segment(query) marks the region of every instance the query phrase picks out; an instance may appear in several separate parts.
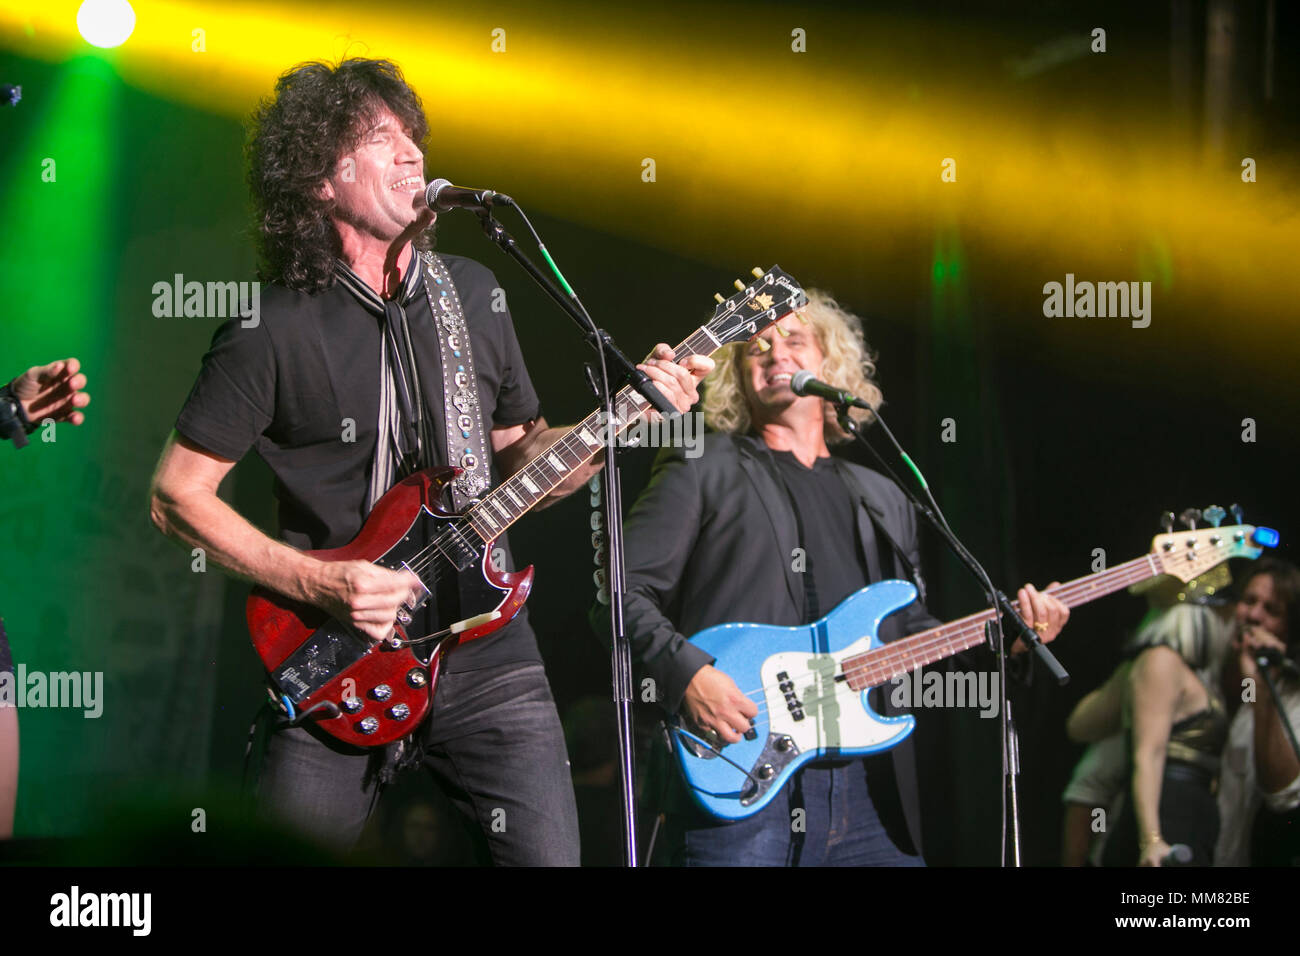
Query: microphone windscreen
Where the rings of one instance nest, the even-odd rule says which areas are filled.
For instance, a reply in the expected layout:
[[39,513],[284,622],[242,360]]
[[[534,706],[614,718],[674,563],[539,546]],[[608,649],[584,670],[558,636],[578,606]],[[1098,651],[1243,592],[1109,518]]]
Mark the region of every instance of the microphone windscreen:
[[791,381],[791,390],[798,395],[803,395],[806,387],[809,382],[815,378],[813,374],[810,370],[803,369],[794,374]]

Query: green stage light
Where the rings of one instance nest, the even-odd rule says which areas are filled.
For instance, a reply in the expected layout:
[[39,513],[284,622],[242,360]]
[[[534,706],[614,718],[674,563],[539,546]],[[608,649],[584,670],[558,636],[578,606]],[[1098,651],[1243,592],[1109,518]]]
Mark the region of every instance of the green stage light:
[[136,21],[136,13],[127,0],[84,0],[77,13],[77,24],[79,32],[86,41],[97,47],[108,48],[120,46],[132,35]]

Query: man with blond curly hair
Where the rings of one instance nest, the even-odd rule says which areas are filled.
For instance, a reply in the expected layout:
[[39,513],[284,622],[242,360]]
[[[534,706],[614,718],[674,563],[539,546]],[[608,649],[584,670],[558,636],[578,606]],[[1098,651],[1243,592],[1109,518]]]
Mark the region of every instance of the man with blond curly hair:
[[[756,702],[687,637],[713,625],[741,621],[791,627],[816,621],[864,586],[886,578],[920,578],[916,522],[912,507],[897,486],[880,474],[831,455],[829,445],[847,440],[830,405],[819,398],[795,396],[790,379],[802,369],[879,407],[882,400],[859,321],[824,294],[810,290],[808,304],[747,344],[730,346],[705,384],[704,414],[711,428],[701,455],[688,459],[679,448],[661,452],[650,483],[633,508],[626,527],[627,574],[626,625],[640,672],[654,681],[660,706],[698,731],[736,744],[758,712]],[[893,750],[870,758],[812,762],[796,774],[777,797],[753,817],[729,823],[713,819],[694,806],[676,774],[669,782],[660,857],[665,862],[688,865],[922,865],[915,760],[908,740]],[[1047,641],[1057,636],[1069,613],[1062,603],[1025,585],[1018,598]],[[882,622],[879,637],[887,642],[938,624],[923,607],[924,588],[920,600]],[[853,412],[865,424],[873,415],[865,409]]]

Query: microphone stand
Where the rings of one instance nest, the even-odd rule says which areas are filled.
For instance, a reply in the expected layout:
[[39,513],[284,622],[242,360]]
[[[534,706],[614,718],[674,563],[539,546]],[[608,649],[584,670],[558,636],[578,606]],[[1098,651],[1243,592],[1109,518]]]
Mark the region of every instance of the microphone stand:
[[[1013,865],[1020,866],[1019,825],[1019,806],[1015,796],[1015,778],[1018,773],[1018,741],[1008,708],[1004,646],[1005,642],[1001,621],[1003,614],[1010,618],[1013,628],[1061,685],[1069,681],[1069,675],[1041,640],[1037,632],[1028,626],[1003,592],[994,587],[986,571],[960,541],[942,518],[936,502],[933,509],[906,486],[866,439],[857,423],[848,413],[850,404],[861,404],[851,393],[843,393],[833,403],[840,426],[866,448],[929,524],[938,532],[950,549],[976,578],[995,612],[987,627],[989,643],[998,660],[1004,779],[1003,784],[1003,815],[1002,864],[1006,862],[1008,816],[1006,805],[1008,794],[1012,797],[1010,812]],[[884,433],[905,461],[910,462],[910,458],[875,409],[873,413]]]
[[571,288],[566,296],[518,247],[514,239],[486,208],[476,211],[486,235],[521,266],[546,293],[575,321],[587,342],[599,353],[604,407],[606,416],[604,481],[605,489],[605,527],[608,567],[607,576],[612,632],[611,666],[620,760],[621,796],[624,819],[624,857],[627,867],[639,866],[635,790],[634,740],[632,722],[632,656],[623,621],[625,578],[620,476],[617,452],[613,386],[608,369],[611,365],[666,418],[678,413],[646,375],[619,350],[606,330],[597,328]]
[[628,383],[665,417],[675,417],[678,412],[652,383],[647,375],[636,367],[617,347],[609,333],[595,327],[589,315],[576,301],[576,295],[564,293],[519,249],[515,240],[487,210],[477,212],[486,236],[523,267],[541,289],[572,318],[589,345],[603,356],[603,360],[613,365],[617,371],[628,379]]
[[1280,697],[1277,684],[1271,673],[1273,664],[1267,656],[1256,656],[1256,662],[1261,675],[1269,689],[1271,701],[1277,713],[1282,726],[1290,744],[1298,759],[1300,759],[1300,742],[1288,717]]

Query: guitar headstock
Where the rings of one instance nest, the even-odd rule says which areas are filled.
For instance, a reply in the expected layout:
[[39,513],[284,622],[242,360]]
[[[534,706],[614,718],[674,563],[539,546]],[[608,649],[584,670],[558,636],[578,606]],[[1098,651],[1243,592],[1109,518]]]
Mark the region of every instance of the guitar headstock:
[[725,299],[720,296],[713,318],[703,327],[706,333],[721,346],[751,339],[785,316],[807,303],[807,296],[797,282],[775,265],[766,271],[754,269],[755,280],[745,287],[737,280],[738,292]]
[[1186,583],[1200,576],[1210,569],[1232,558],[1256,559],[1265,548],[1276,547],[1280,535],[1273,529],[1242,524],[1224,527],[1212,527],[1160,534],[1154,537],[1150,554],[1162,573],[1171,575]]

